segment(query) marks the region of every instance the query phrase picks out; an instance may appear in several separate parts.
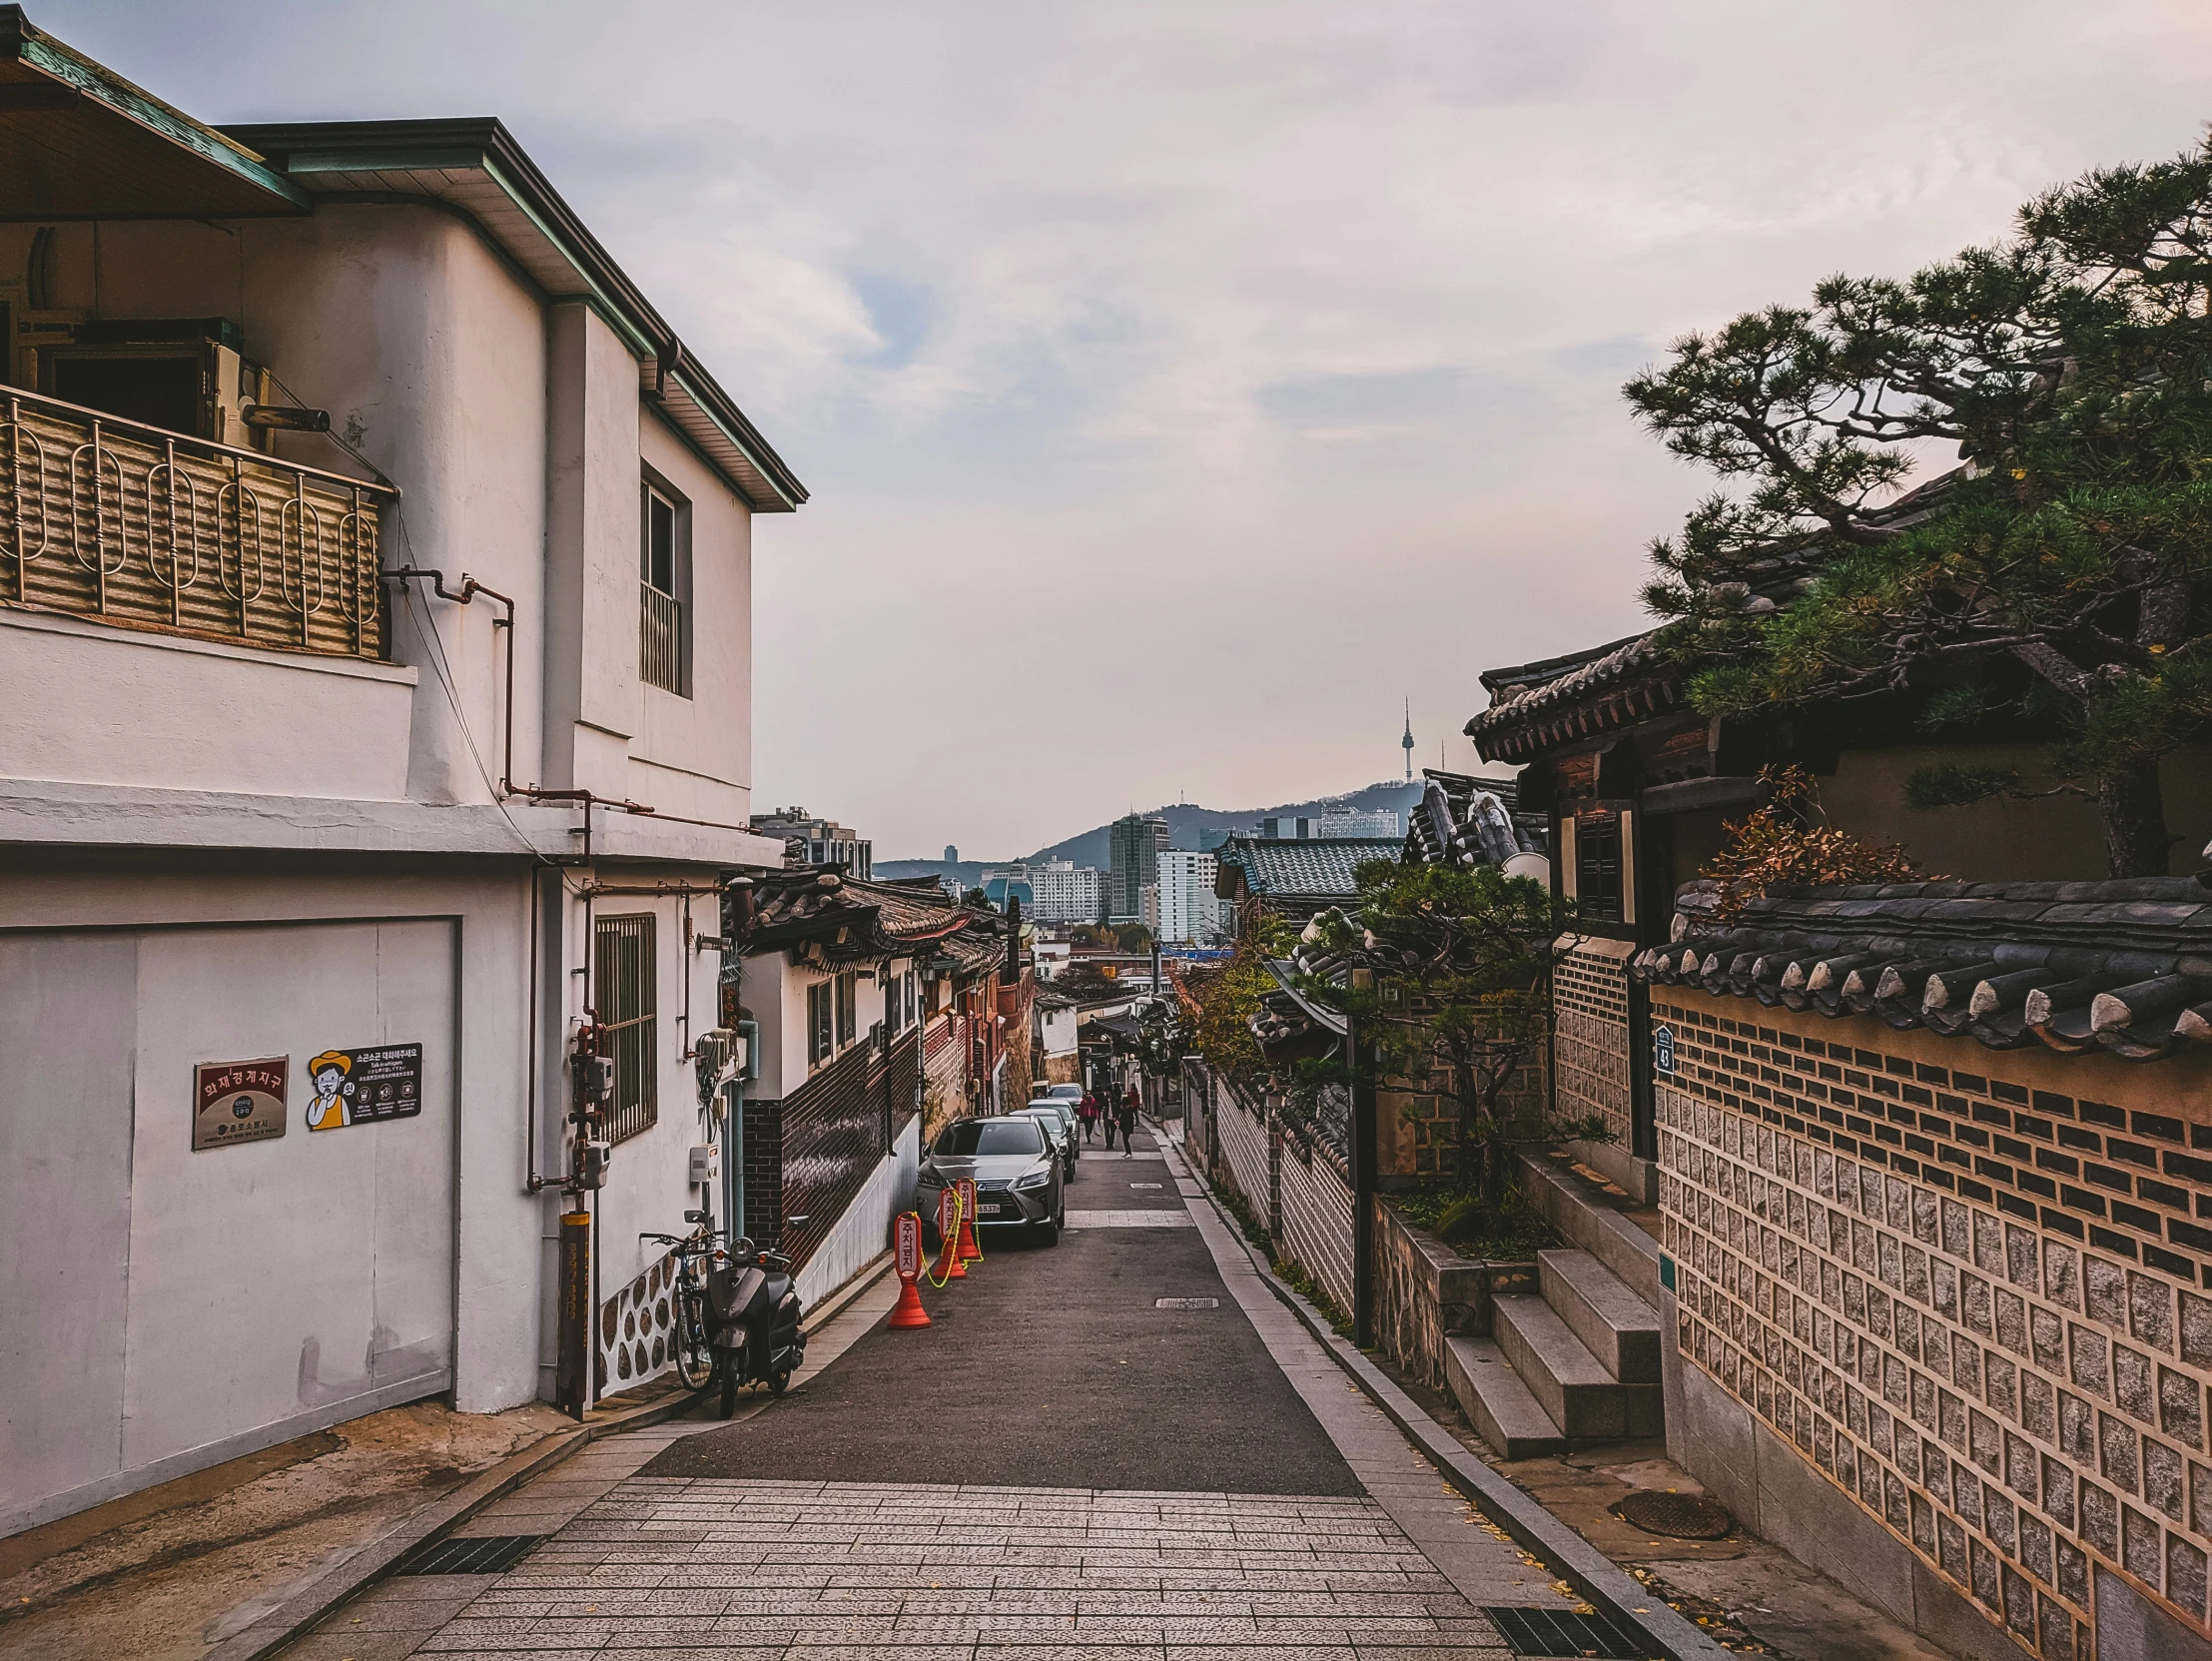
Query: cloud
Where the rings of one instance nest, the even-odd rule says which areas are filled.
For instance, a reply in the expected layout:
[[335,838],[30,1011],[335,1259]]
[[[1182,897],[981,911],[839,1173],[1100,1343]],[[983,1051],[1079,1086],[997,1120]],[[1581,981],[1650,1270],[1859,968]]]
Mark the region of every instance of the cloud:
[[757,788],[863,826],[884,853],[1034,848],[1136,802],[1286,800],[1397,773],[1401,698],[1411,696],[1421,759],[1483,703],[1478,670],[1607,639],[1636,626],[1641,550],[1704,486],[1635,428],[1616,389],[1678,334],[1806,291],[1833,271],[1897,272],[2001,233],[2018,201],[2092,164],[2177,152],[2201,132],[2212,11],[2198,1],[1829,0],[1472,7],[1455,0],[1118,0],[1110,6],[645,3],[393,1],[368,12],[293,0],[41,0],[39,24],[210,120],[497,112],[816,492],[803,513],[757,526]]

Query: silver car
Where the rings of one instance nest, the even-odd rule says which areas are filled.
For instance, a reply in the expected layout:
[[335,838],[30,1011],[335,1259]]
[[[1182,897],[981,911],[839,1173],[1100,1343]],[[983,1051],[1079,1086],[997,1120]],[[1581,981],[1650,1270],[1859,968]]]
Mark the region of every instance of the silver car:
[[977,1225],[984,1227],[1020,1225],[1048,1245],[1056,1244],[1065,1219],[1064,1181],[1061,1160],[1046,1127],[1025,1114],[997,1118],[963,1118],[949,1123],[922,1159],[917,1186],[918,1208],[933,1231],[941,1194],[961,1177],[973,1178],[977,1193]]
[[1077,1165],[1081,1150],[1081,1130],[1074,1104],[1043,1097],[1032,1100],[1024,1109],[1016,1110],[1019,1114],[1042,1120],[1052,1134],[1064,1162],[1064,1180],[1071,1182],[1078,1176]]

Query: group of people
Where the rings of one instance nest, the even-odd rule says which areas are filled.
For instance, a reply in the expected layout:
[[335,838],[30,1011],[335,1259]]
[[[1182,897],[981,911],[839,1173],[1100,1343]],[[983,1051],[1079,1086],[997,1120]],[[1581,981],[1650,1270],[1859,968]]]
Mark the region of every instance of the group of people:
[[1131,1157],[1140,1104],[1139,1092],[1132,1083],[1119,1102],[1103,1104],[1095,1092],[1086,1090],[1078,1110],[1086,1145],[1091,1144],[1103,1120],[1105,1129],[1105,1146],[1109,1151],[1113,1149],[1117,1129],[1125,1158]]

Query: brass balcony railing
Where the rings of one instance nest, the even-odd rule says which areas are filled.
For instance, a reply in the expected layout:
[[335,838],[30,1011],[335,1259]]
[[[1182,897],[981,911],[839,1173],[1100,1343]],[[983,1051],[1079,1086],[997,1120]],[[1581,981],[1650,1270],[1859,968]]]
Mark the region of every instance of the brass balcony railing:
[[387,653],[386,602],[380,578],[380,514],[396,492],[319,469],[141,424],[30,393],[0,388],[0,599],[111,622],[320,654],[381,659]]
[[647,582],[641,582],[639,677],[647,683],[680,694],[684,692],[683,673],[682,601]]

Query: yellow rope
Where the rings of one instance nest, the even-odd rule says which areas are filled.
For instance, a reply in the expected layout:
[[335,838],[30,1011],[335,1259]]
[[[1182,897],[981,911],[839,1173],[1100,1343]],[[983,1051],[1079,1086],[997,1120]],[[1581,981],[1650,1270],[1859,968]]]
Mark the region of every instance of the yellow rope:
[[934,1288],[942,1290],[952,1277],[952,1269],[959,1261],[959,1245],[961,1216],[963,1208],[960,1194],[956,1186],[952,1192],[955,1203],[953,1223],[950,1232],[941,1235],[944,1249],[941,1254],[946,1266],[946,1273],[942,1279],[931,1274],[927,1260],[923,1266],[923,1276],[928,1279]]

